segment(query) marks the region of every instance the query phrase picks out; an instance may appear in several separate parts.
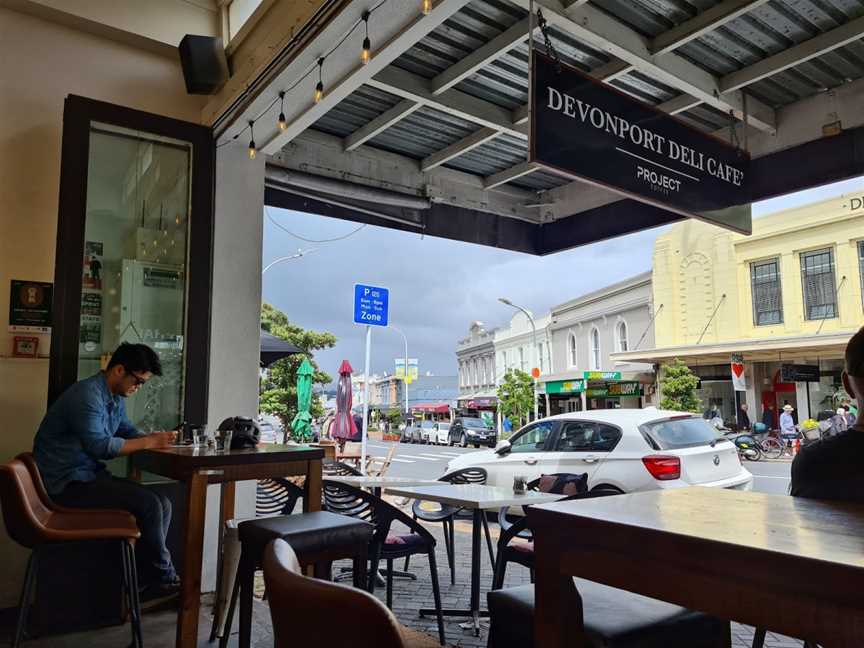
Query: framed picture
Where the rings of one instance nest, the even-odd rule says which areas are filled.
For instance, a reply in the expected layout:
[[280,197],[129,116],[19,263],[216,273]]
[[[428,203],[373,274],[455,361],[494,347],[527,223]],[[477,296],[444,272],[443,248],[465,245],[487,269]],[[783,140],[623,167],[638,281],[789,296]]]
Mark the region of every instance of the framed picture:
[[13,345],[13,356],[18,357],[29,357],[33,358],[37,357],[38,351],[39,337],[18,336],[14,336]]

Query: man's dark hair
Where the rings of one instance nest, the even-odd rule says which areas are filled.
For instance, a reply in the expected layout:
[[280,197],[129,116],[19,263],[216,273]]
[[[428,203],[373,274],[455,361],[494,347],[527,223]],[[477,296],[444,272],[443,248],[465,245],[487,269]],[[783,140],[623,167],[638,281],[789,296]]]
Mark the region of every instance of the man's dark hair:
[[845,355],[846,370],[849,375],[859,378],[864,378],[864,327],[862,327],[850,340],[846,348]]
[[149,372],[156,376],[162,376],[162,369],[160,360],[155,351],[146,345],[142,344],[133,344],[124,342],[115,350],[108,364],[107,370],[119,364],[129,371],[137,373],[145,372]]

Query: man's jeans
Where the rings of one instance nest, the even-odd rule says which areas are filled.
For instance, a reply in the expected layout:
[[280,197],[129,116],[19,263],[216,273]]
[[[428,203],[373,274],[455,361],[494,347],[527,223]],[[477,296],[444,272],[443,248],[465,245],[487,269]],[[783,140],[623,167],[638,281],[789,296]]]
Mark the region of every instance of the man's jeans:
[[93,482],[70,482],[61,494],[52,496],[53,500],[63,506],[79,508],[114,509],[126,510],[135,517],[141,536],[137,544],[138,569],[142,585],[154,583],[167,583],[176,579],[177,575],[165,542],[172,515],[171,502],[163,495],[158,494],[136,482],[114,477],[107,471],[101,471]]

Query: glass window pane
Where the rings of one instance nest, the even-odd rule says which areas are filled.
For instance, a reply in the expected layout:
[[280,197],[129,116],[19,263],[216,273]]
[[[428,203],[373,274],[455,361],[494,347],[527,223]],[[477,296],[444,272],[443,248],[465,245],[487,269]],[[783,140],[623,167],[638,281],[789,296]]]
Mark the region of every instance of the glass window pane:
[[779,269],[779,261],[775,260],[751,264],[751,288],[753,304],[754,322],[755,326],[778,324],[783,322],[781,283]]
[[802,281],[804,297],[805,319],[813,320],[833,318],[837,316],[836,292],[834,274],[833,254],[831,249],[801,254]]
[[550,420],[529,426],[511,441],[511,452],[517,453],[542,451],[544,449],[545,441],[552,429],[553,424]]
[[87,184],[87,203],[81,303],[78,369],[79,380],[91,376],[105,366],[111,354],[121,342],[145,343],[157,352],[162,363],[163,377],[154,377],[126,402],[127,416],[141,430],[172,428],[183,420],[185,311],[187,290],[186,271],[190,200],[191,146],[187,143],[95,123],[91,124]]

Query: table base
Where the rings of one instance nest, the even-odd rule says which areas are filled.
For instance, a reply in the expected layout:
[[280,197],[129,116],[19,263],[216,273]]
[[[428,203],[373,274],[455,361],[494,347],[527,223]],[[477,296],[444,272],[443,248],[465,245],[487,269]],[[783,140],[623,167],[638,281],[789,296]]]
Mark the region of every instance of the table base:
[[[475,636],[479,636],[481,625],[480,618],[489,618],[489,610],[451,609],[442,609],[442,616],[457,617],[468,617],[473,619],[468,622],[459,624],[462,629],[473,629]],[[418,613],[421,617],[437,615],[437,611],[433,608],[421,608]]]

